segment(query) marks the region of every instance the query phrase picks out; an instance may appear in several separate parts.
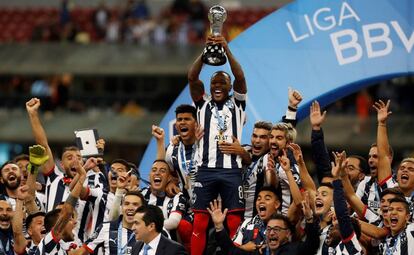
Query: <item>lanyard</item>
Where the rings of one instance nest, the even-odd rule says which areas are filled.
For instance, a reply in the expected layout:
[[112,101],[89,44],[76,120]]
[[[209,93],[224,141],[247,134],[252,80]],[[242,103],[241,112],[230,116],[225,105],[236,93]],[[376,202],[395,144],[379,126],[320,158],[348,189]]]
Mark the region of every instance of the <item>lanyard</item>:
[[190,174],[193,167],[195,152],[195,144],[193,144],[192,149],[192,151],[190,161],[187,169],[187,165],[186,162],[187,162],[185,150],[185,145],[182,143],[180,143],[180,152],[181,164],[181,168],[187,176],[188,175]]
[[266,255],[270,255],[270,249],[267,245],[265,253]]
[[6,251],[4,248],[3,243],[0,239],[0,254],[4,253],[5,254],[13,254],[11,253],[10,252],[10,238],[8,235],[6,246]]
[[[215,110],[215,115],[214,115],[217,120],[219,129],[219,132],[222,133],[225,131],[226,131],[227,128],[225,124],[225,119],[226,115],[223,113],[223,116],[220,115],[218,111],[218,108],[215,102],[213,102],[213,106]],[[223,111],[224,113],[224,105],[223,107]],[[227,102],[224,104],[227,105]]]
[[[388,244],[388,242],[385,242],[386,246],[386,255],[391,255],[396,251],[397,247],[400,237],[401,232],[397,237],[394,243],[391,247]],[[393,237],[390,241],[390,243],[391,243],[394,238]]]
[[[122,222],[120,222],[118,229],[118,242],[117,247],[118,253],[116,254],[121,255],[125,253],[125,250],[128,244],[132,239],[135,235],[134,233],[130,235],[130,236],[127,241],[125,245],[122,248]],[[128,237],[128,233],[127,231],[127,235]]]

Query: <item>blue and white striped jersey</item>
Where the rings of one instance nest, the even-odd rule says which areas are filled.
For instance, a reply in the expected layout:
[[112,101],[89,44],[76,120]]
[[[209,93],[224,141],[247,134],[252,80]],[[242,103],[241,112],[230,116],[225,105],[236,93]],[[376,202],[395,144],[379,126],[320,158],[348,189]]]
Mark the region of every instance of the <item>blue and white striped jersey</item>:
[[[242,136],[242,129],[246,120],[245,107],[246,109],[246,94],[240,94],[235,92],[225,103],[219,104],[213,101],[210,96],[205,96],[199,101],[195,103],[197,111],[197,118],[198,122],[204,129],[204,136],[200,141],[197,149],[196,158],[197,166],[200,168],[215,168],[238,169],[242,167],[240,156],[223,154],[218,148],[218,143],[220,140],[228,142],[233,142],[233,136],[240,140]],[[220,130],[224,131],[220,135]]]

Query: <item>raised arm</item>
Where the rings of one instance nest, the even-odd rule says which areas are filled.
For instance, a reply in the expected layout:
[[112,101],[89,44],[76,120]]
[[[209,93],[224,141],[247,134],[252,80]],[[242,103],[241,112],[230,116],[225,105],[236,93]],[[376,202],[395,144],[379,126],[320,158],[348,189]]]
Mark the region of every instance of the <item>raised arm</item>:
[[216,239],[218,242],[218,246],[220,246],[222,250],[223,254],[235,255],[240,254],[247,255],[252,253],[245,251],[234,245],[233,241],[230,238],[226,230],[225,230],[223,222],[224,222],[228,210],[227,208],[222,211],[222,205],[221,200],[215,200],[211,202],[210,201],[210,205],[207,209],[213,221],[216,232]]
[[339,227],[341,235],[343,241],[349,241],[352,237],[354,235],[354,231],[348,211],[341,179],[340,178],[340,173],[343,172],[346,165],[346,160],[345,162],[346,155],[344,151],[341,153],[334,153],[335,161],[332,166],[332,175],[334,179],[332,183],[334,187],[334,202],[335,214],[338,220]]
[[37,206],[35,202],[36,194],[36,181],[40,166],[41,167],[48,161],[49,157],[46,150],[43,146],[39,145],[34,145],[29,147],[29,158],[28,173],[28,177],[26,185],[28,186],[30,195],[33,198],[25,202],[26,212],[30,214],[34,213],[42,209]]
[[83,184],[86,178],[86,173],[84,168],[80,164],[80,162],[76,161],[71,167],[75,168],[79,177],[74,187],[71,191],[69,195],[62,208],[57,221],[53,228],[53,234],[56,238],[61,239],[62,232],[69,220],[73,217],[73,213],[76,205],[79,199],[82,189]]
[[329,154],[324,141],[324,136],[323,131],[321,126],[326,118],[326,111],[322,112],[319,104],[317,101],[313,101],[310,107],[310,120],[312,128],[311,139],[311,147],[312,157],[314,162],[316,166],[318,181],[321,182],[323,178],[327,176],[331,176],[331,166]]
[[44,165],[42,171],[45,174],[49,172],[50,170],[54,168],[54,164],[55,164],[51,150],[48,144],[48,142],[46,134],[39,117],[38,111],[41,104],[40,100],[37,98],[33,98],[27,102],[26,103],[26,108],[31,126],[32,130],[36,143],[42,145],[46,150],[47,154],[49,158],[47,162]]
[[163,129],[155,125],[152,125],[152,134],[155,139],[156,139],[157,145],[157,150],[156,159],[160,159],[164,160],[166,155],[165,150],[165,133]]
[[202,97],[204,94],[204,86],[203,82],[199,79],[199,75],[201,71],[203,64],[202,60],[202,56],[200,54],[190,68],[188,74],[188,79],[191,97],[194,102],[197,102],[202,99]]
[[226,39],[221,35],[215,36],[210,35],[207,40],[207,41],[212,43],[217,44],[217,43],[222,45],[226,53],[230,66],[230,67],[235,79],[233,85],[233,90],[238,93],[242,94],[246,94],[247,92],[246,80],[245,79],[244,73],[241,66],[237,60],[236,60],[229,47],[228,46]]
[[345,195],[346,198],[349,203],[353,209],[358,215],[361,218],[365,218],[365,213],[367,209],[367,207],[356,194],[354,189],[351,183],[347,173],[346,174],[345,169],[340,169],[340,171],[339,175],[341,179]]
[[288,148],[292,151],[296,161],[297,162],[300,169],[300,178],[302,182],[302,184],[305,189],[306,190],[310,192],[311,196],[311,198],[314,198],[316,191],[316,186],[314,182],[307,169],[300,146],[299,145],[294,143],[289,143]]
[[115,194],[115,195],[112,206],[109,213],[109,221],[112,221],[118,219],[120,214],[120,209],[122,202],[122,200],[127,191],[126,187],[127,187],[128,182],[128,178],[130,178],[126,172],[120,172],[119,174],[118,172],[117,184],[117,188]]
[[291,171],[291,167],[289,158],[287,156],[286,150],[283,150],[283,155],[278,157],[281,166],[285,173],[287,177],[289,184],[290,191],[293,198],[294,203],[298,206],[302,204],[302,195],[294,177]]
[[31,199],[31,194],[29,193],[29,189],[28,185],[23,185],[25,186],[20,186],[17,191],[16,207],[15,208],[14,214],[12,220],[12,227],[13,233],[14,243],[13,247],[16,254],[22,254],[26,251],[25,250],[27,244],[27,241],[24,236],[23,231],[24,212],[23,208],[23,204],[27,201]]
[[375,102],[373,106],[377,112],[377,119],[378,123],[377,134],[378,159],[378,182],[381,183],[387,179],[392,175],[391,164],[389,157],[389,144],[387,132],[387,125],[386,127],[388,117],[393,113],[389,111],[390,101],[389,99],[386,104],[382,100],[378,100],[380,101]]
[[[270,186],[274,186],[275,188],[278,184],[278,177],[276,173],[276,163],[271,153],[270,152],[267,156],[267,164],[265,170],[265,185]],[[267,155],[263,156],[264,157]]]
[[302,96],[298,90],[295,90],[290,87],[288,89],[288,108],[286,112],[286,115],[282,117],[282,121],[286,123],[290,123],[293,127],[296,127],[297,122],[296,117],[298,106],[302,100]]
[[316,254],[320,243],[320,239],[318,234],[320,230],[319,220],[316,220],[314,216],[314,212],[312,211],[314,200],[312,200],[306,191],[304,195],[304,199],[301,203],[302,205],[302,211],[305,218],[306,224],[305,228],[306,238],[305,242],[300,242],[299,245],[298,254]]

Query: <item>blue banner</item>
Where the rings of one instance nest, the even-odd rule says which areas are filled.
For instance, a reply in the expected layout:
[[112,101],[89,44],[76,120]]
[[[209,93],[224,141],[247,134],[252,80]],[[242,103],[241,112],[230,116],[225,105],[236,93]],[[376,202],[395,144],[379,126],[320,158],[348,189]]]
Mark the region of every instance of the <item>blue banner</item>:
[[[288,104],[287,91],[289,86],[300,91],[304,99],[298,112],[298,119],[304,119],[309,113],[309,104],[316,99],[324,106],[343,97],[370,85],[377,81],[414,73],[414,0],[311,0],[298,0],[272,13],[249,28],[229,44],[232,51],[242,66],[246,76],[248,89],[247,122],[243,132],[243,143],[249,143],[253,125],[258,120],[278,121],[284,114]],[[175,116],[174,111],[176,106],[183,103],[191,103],[188,85],[173,104],[160,124],[170,135]],[[143,177],[147,177],[156,152],[154,139],[151,140],[139,167]],[[217,70],[225,70],[231,73],[228,65],[220,67],[204,66],[200,76],[208,90],[210,75]]]

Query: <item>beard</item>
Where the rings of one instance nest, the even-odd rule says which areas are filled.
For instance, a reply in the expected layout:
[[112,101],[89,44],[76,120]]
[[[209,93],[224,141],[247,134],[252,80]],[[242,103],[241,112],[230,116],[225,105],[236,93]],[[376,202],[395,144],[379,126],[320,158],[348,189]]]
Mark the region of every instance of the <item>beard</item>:
[[21,180],[20,178],[17,178],[15,182],[15,183],[12,184],[7,180],[4,181],[4,186],[9,189],[11,190],[15,190],[16,189],[20,186]]
[[4,227],[0,225],[0,231],[2,230],[4,231],[9,230],[11,225],[10,220],[11,222],[11,218],[10,216],[6,216],[2,215],[1,217],[0,215],[0,221],[5,221],[9,222],[9,227],[5,228],[2,228]]

